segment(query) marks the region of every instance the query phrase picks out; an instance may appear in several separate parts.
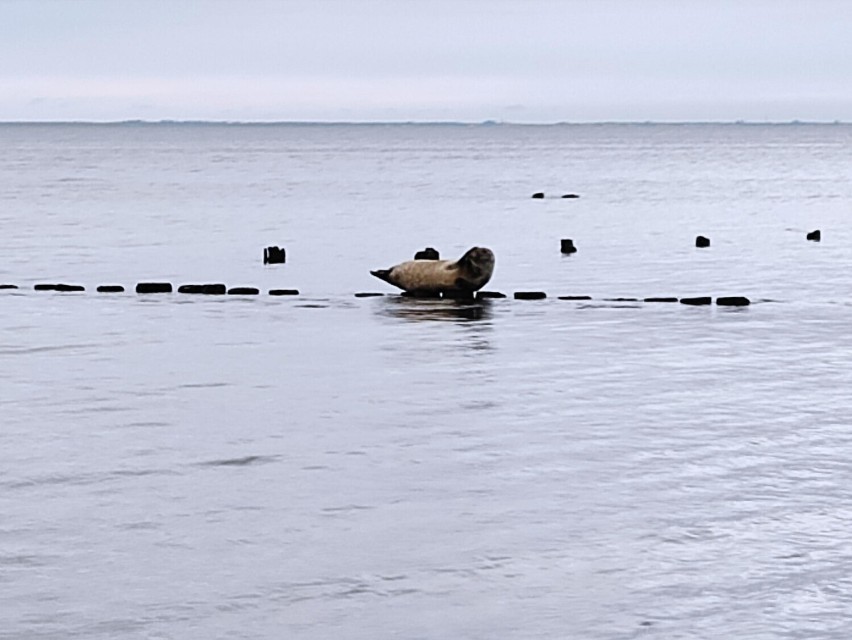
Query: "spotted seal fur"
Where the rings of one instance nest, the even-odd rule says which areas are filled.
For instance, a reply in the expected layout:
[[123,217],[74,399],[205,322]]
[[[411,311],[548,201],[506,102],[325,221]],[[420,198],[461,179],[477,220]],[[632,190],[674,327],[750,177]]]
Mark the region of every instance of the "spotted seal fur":
[[388,269],[369,272],[376,277],[407,292],[436,293],[447,291],[476,291],[485,285],[491,278],[495,262],[494,254],[489,248],[474,247],[469,250],[457,261],[445,260],[412,260],[401,263]]

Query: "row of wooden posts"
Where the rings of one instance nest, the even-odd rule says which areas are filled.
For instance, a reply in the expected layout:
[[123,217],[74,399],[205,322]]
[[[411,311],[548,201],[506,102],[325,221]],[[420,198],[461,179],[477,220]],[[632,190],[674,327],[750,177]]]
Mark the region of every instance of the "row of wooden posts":
[[[253,287],[236,287],[228,288],[225,284],[219,283],[209,284],[186,284],[178,287],[176,292],[185,294],[222,295],[258,295],[260,290]],[[142,294],[172,293],[174,289],[172,284],[167,282],[141,282],[135,285],[135,293]],[[33,289],[37,291],[50,291],[66,293],[71,292],[82,292],[86,290],[82,285],[58,283],[44,283],[34,285]],[[96,290],[100,293],[121,293],[125,291],[125,287],[121,285],[100,285]],[[271,289],[268,293],[273,296],[296,296],[301,293],[296,289]],[[0,290],[18,290],[19,286],[12,284],[0,284]]]
[[[577,251],[570,240],[562,239],[562,253],[570,254]],[[703,248],[710,246],[710,239],[704,236],[700,235],[696,237],[696,247]],[[821,234],[820,230],[815,230],[807,233],[806,240],[820,242],[821,240]],[[575,199],[581,197],[577,194],[573,193],[568,193],[557,197],[564,199]],[[534,199],[545,199],[545,192],[534,192],[531,197]]]
[[[280,264],[286,262],[286,252],[284,248],[280,248],[276,246],[272,246],[264,249],[263,264]],[[570,255],[578,251],[578,250],[572,238],[564,238],[560,240],[560,250],[562,254]],[[433,248],[429,247],[422,251],[419,251],[415,254],[414,259],[439,260],[439,253]],[[698,248],[706,248],[710,246],[711,242],[709,238],[700,234],[695,240],[695,246]],[[806,240],[817,242],[821,242],[821,230],[817,229],[806,234]],[[537,193],[532,197],[538,197]],[[570,197],[570,194],[562,197]]]
[[[442,293],[405,292],[398,294],[403,297],[468,301],[508,298],[507,294],[496,291],[446,291]],[[223,283],[213,284],[192,284],[182,285],[177,288],[177,293],[208,295],[258,295],[261,290],[251,287],[240,287],[228,288]],[[709,296],[679,298],[675,297],[655,297],[639,298],[623,297],[598,299],[604,302],[678,303],[695,306],[709,305],[713,303],[713,298]],[[167,282],[141,282],[136,285],[135,290],[137,294],[166,294],[174,292],[172,284]],[[49,291],[65,293],[81,292],[85,291],[84,285],[58,284],[37,284],[32,288],[37,291]],[[715,298],[717,306],[748,306],[751,300],[742,296],[724,296]],[[514,300],[542,300],[549,297],[544,291],[517,291],[512,294]],[[301,293],[296,289],[271,289],[267,293],[272,296],[297,296]],[[100,293],[120,293],[126,291],[122,285],[100,285],[96,290]],[[555,298],[562,300],[583,302],[593,300],[592,296],[580,295],[562,295]],[[381,297],[387,294],[376,292],[358,292],[353,295],[358,298]],[[0,290],[18,290],[19,286],[10,284],[0,284]]]
[[[216,295],[260,295],[260,290],[253,287],[228,287],[222,283],[186,284],[178,286],[177,292],[183,294]],[[399,295],[404,297],[463,300],[478,300],[508,298],[505,293],[493,291],[445,291],[441,293],[405,292]],[[657,303],[672,302],[695,306],[710,305],[714,300],[709,296],[694,297],[604,298],[604,302],[634,302]],[[136,294],[155,294],[172,293],[174,289],[170,282],[140,282],[135,285]],[[44,283],[34,285],[33,289],[37,291],[72,292],[83,292],[86,288],[81,285],[58,283]],[[286,263],[286,250],[273,245],[264,249],[264,264]],[[742,296],[724,296],[715,298],[718,306],[748,306],[751,300]],[[512,297],[517,300],[541,300],[547,298],[547,293],[540,291],[515,291]],[[415,260],[439,260],[441,255],[435,248],[428,247],[414,255]],[[123,285],[100,285],[96,290],[100,293],[120,293],[126,291]],[[301,293],[296,289],[269,289],[268,294],[272,296],[297,296]],[[572,239],[561,239],[561,253],[570,254],[577,251]],[[591,301],[591,296],[578,296],[566,295],[556,297],[560,300]],[[360,292],[354,294],[357,298],[380,297],[386,294],[375,292]],[[699,236],[696,240],[696,247],[709,246],[709,239]],[[18,290],[19,286],[11,284],[0,284],[0,290]],[[820,241],[820,230],[808,234],[808,240]]]
[[[572,239],[564,238],[566,239],[561,239],[561,244],[560,249],[562,254],[572,254],[577,252],[577,249]],[[709,238],[700,234],[695,240],[695,246],[698,248],[709,248],[711,243]],[[810,241],[819,242],[821,241],[821,231],[817,229],[806,234],[806,240]]]

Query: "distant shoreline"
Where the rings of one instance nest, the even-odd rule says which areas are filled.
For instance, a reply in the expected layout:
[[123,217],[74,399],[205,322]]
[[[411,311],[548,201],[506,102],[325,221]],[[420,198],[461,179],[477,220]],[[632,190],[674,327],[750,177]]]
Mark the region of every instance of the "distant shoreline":
[[64,121],[56,120],[34,121],[15,120],[11,121],[0,121],[0,126],[66,126],[70,125],[91,126],[246,126],[251,127],[284,126],[314,127],[327,126],[356,126],[371,127],[396,126],[492,127],[510,126],[515,127],[554,127],[569,126],[573,127],[602,126],[832,126],[852,124],[846,121],[808,121],[802,120],[780,121],[748,121],[744,120],[730,121],[597,121],[533,123],[485,120],[477,122],[453,121],[286,121],[239,121],[217,120],[132,120],[102,121],[72,120]]

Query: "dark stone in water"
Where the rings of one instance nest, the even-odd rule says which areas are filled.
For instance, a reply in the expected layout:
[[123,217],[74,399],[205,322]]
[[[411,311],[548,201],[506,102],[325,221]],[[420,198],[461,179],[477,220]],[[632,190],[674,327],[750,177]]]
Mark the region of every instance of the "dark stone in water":
[[440,256],[438,251],[431,247],[427,247],[427,248],[421,251],[416,252],[414,259],[417,260],[439,260]]
[[295,289],[272,289],[269,291],[269,295],[274,296],[299,296],[299,290]]
[[161,293],[171,293],[173,289],[171,283],[153,282],[143,282],[137,284],[135,290],[138,294]]
[[250,287],[233,287],[235,288],[228,289],[227,292],[228,295],[259,295],[259,289]]
[[710,305],[712,302],[712,298],[709,296],[705,296],[703,297],[680,298],[680,303],[682,304],[695,306]]
[[718,297],[716,300],[716,304],[720,306],[746,306],[750,305],[750,301],[747,297],[741,296],[730,296],[726,297]]
[[701,248],[710,247],[710,239],[704,236],[696,236],[695,245],[696,247]]
[[178,293],[191,294],[216,295],[224,295],[226,292],[226,284],[214,283],[212,284],[192,284],[182,285],[178,287]]
[[36,284],[34,287],[35,290],[40,291],[75,292],[84,291],[85,287],[78,285],[73,285],[63,284]]
[[507,297],[505,293],[494,291],[477,291],[476,298],[480,300],[483,299],[502,299]]
[[644,299],[644,302],[651,303],[674,303],[678,302],[678,297],[650,297]]
[[545,196],[546,195],[542,192],[537,192],[532,195],[533,200],[534,199],[543,199]]
[[5,290],[18,289],[18,286],[13,284],[0,284],[0,290]]
[[286,251],[284,248],[280,248],[276,246],[272,246],[264,249],[263,264],[280,264],[286,262]]
[[222,295],[226,294],[226,288],[225,284],[219,283],[209,283],[203,285],[201,293],[208,295]]
[[810,241],[821,242],[821,230],[815,230],[814,231],[807,233],[806,239]]
[[561,239],[561,253],[566,254],[572,254],[578,251],[576,247],[575,247],[572,239]]
[[575,199],[581,197],[577,194],[569,193],[570,194],[565,194],[561,196],[564,199]]
[[473,300],[475,296],[475,292],[472,291],[456,290],[443,291],[442,296],[444,299],[465,300]]
[[356,298],[381,297],[384,296],[384,293],[374,292],[358,292],[354,294]]
[[558,296],[558,300],[574,300],[578,301],[585,300],[592,300],[592,296],[578,295],[569,295],[567,296]]
[[124,292],[125,288],[120,285],[102,285],[97,287],[97,292],[102,293],[117,293]]
[[514,299],[521,300],[536,300],[545,299],[547,296],[545,292],[537,291],[520,291],[518,292],[514,292]]
[[204,285],[198,284],[184,284],[186,285],[181,285],[177,288],[178,293],[187,294],[198,294],[202,293]]
[[400,295],[404,297],[427,299],[437,299],[441,297],[440,292],[424,291],[403,291]]

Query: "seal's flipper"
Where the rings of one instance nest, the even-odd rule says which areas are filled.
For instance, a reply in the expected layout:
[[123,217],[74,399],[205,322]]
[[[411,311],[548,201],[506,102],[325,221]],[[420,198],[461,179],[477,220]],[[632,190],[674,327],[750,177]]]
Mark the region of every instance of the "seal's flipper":
[[457,290],[462,291],[468,292],[472,292],[479,288],[479,287],[472,282],[460,277],[455,280],[455,286]]
[[394,284],[390,278],[390,271],[391,270],[387,269],[380,270],[370,271],[371,275],[372,275],[390,284]]

